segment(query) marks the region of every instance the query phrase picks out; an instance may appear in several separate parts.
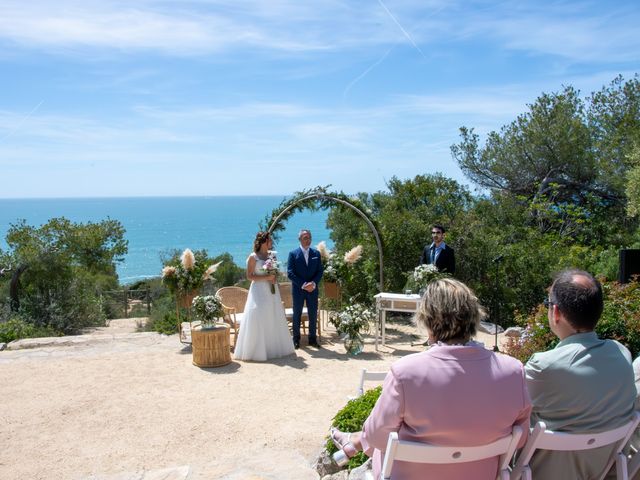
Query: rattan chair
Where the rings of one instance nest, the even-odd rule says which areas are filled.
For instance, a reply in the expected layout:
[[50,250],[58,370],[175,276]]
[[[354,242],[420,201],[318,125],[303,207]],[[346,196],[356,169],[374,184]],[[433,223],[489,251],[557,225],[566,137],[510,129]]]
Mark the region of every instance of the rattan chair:
[[[293,315],[292,284],[288,282],[278,284],[286,318],[288,322],[292,323]],[[303,310],[301,318],[301,325],[304,335],[307,335],[307,325],[309,320],[306,306]],[[321,327],[321,319],[317,317],[317,333],[318,337],[321,337],[322,328]]]
[[240,287],[231,286],[233,287],[223,287],[218,290],[217,293],[221,300],[223,305],[224,311],[223,321],[229,325],[233,331],[234,337],[234,348],[236,344],[238,334],[242,323],[244,310],[248,294],[248,290]]

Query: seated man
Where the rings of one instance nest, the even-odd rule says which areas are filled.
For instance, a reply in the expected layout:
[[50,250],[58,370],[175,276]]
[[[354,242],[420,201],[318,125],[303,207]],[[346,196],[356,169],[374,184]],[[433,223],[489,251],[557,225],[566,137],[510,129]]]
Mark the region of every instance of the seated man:
[[[534,354],[525,366],[526,380],[533,407],[531,422],[544,421],[550,430],[579,433],[606,431],[620,426],[629,421],[633,413],[636,392],[630,352],[617,341],[599,339],[594,330],[603,310],[603,297],[601,284],[587,272],[578,270],[565,270],[557,276],[551,287],[548,300],[548,319],[551,330],[561,340],[553,350]],[[530,461],[533,478],[591,479],[600,477],[613,447],[607,446],[598,449],[581,452],[557,452],[538,450]]]

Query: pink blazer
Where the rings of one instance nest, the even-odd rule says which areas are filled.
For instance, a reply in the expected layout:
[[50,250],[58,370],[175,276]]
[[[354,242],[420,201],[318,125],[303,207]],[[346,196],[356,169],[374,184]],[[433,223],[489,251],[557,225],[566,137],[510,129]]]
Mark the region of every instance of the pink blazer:
[[[494,353],[477,344],[461,346],[434,345],[429,350],[402,358],[393,365],[384,382],[382,394],[364,425],[362,439],[363,449],[367,455],[372,456],[375,479],[379,477],[383,455],[390,432],[397,431],[400,439],[448,446],[476,446],[492,442],[508,434],[513,425],[519,425],[528,432],[531,404],[526,389],[522,363],[512,357]],[[392,475],[393,480],[436,479],[441,480],[496,479],[498,458],[452,465],[414,464],[395,461]],[[520,448],[525,443],[522,438]]]

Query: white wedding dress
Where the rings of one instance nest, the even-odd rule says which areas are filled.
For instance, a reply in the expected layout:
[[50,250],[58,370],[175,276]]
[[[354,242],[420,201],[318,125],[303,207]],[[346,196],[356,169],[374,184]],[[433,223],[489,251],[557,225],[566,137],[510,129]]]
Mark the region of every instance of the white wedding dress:
[[[250,286],[234,354],[234,358],[238,360],[264,361],[289,355],[294,353],[293,341],[288,328],[279,290],[275,284],[275,294],[271,293],[270,283],[265,281],[253,281]],[[256,254],[251,254],[256,260],[254,274],[259,275],[264,273],[262,269],[264,261],[259,259]]]

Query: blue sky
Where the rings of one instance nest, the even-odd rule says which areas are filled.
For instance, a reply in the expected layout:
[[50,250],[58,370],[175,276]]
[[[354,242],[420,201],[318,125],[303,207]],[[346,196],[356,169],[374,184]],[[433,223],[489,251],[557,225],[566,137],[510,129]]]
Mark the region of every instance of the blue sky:
[[0,0],[0,197],[46,197],[285,194],[327,183],[348,193],[384,190],[387,179],[439,172],[466,183],[449,152],[461,126],[473,127],[482,135],[511,121],[543,92],[557,91],[564,85],[572,85],[587,95],[607,84],[618,74],[630,79],[640,68],[640,7],[636,1],[532,1],[504,2],[420,0],[317,1],[285,0],[117,1],[109,0]]

